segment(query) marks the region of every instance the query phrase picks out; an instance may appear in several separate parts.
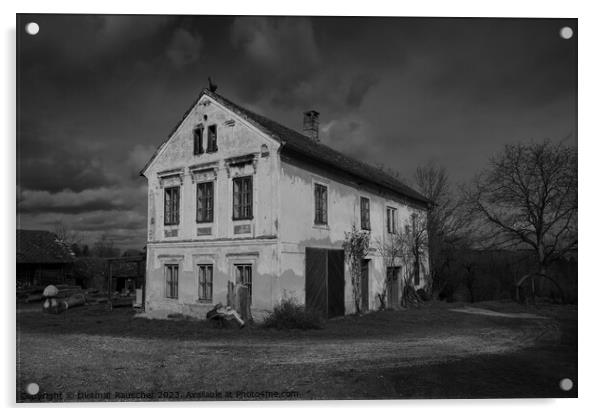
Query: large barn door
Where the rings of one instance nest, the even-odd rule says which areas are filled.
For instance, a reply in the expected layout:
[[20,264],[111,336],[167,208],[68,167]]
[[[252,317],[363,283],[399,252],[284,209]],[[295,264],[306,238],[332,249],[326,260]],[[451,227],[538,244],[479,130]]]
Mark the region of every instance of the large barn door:
[[306,265],[305,304],[307,309],[315,310],[324,316],[328,316],[328,302],[327,269],[328,256],[327,251],[322,249],[306,248]]
[[344,303],[344,287],[345,283],[344,276],[344,250],[328,250],[328,318],[344,315],[345,310]]
[[313,248],[306,248],[306,279],[305,304],[307,309],[311,309],[317,311],[323,316],[328,318],[343,315],[345,311],[344,302],[344,251]]

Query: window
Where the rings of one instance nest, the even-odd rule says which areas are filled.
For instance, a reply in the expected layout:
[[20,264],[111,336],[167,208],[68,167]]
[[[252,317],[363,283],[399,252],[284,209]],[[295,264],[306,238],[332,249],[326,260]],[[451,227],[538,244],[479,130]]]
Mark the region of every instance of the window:
[[252,194],[252,179],[251,175],[246,177],[233,178],[233,220],[250,219],[253,217],[252,206],[253,199]]
[[236,272],[236,282],[243,285],[247,286],[249,293],[250,301],[252,298],[252,264],[235,264]]
[[387,207],[387,232],[391,234],[396,233],[397,223],[397,209],[391,207]]
[[203,126],[199,124],[193,131],[194,153],[194,155],[198,155],[203,153],[202,141],[203,137]]
[[198,266],[199,286],[199,291],[198,295],[200,300],[205,301],[212,301],[213,277],[213,266],[204,264]]
[[166,297],[171,298],[178,299],[178,274],[179,266],[176,264],[165,264],[166,284]]
[[217,152],[218,148],[217,147],[217,127],[216,125],[212,125],[208,127],[207,153]]
[[362,197],[361,196],[360,203],[361,228],[364,230],[370,230],[370,201],[368,198]]
[[315,224],[320,224],[322,225],[327,224],[327,187],[323,185],[319,184],[315,184],[314,194],[315,202]]
[[164,201],[164,225],[179,225],[179,187],[171,187],[165,188]]
[[386,268],[387,278],[390,281],[395,281],[399,275],[401,268],[399,267],[390,267],[390,266]]
[[197,222],[201,223],[206,222],[213,222],[213,182],[206,182],[204,183],[199,183],[197,186]]

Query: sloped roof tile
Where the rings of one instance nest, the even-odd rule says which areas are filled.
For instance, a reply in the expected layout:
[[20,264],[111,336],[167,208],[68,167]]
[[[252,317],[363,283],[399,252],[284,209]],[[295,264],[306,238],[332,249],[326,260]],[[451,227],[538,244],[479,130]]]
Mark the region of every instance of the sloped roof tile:
[[17,242],[16,259],[17,263],[34,263],[38,264],[61,263],[70,263],[74,261],[74,256],[70,249],[66,245],[58,240],[56,235],[48,231],[38,230],[17,230]]
[[[282,125],[264,116],[255,113],[243,107],[208,89],[204,89],[191,107],[184,115],[182,120],[187,117],[193,107],[203,95],[207,95],[252,124],[283,145],[282,153],[297,157],[301,156],[326,165],[370,183],[384,188],[420,204],[428,205],[430,201],[421,194],[397,179],[380,169],[339,152],[324,144],[316,141],[296,131]],[[146,166],[144,170],[148,167],[166,141],[157,150]],[[174,129],[169,137],[175,133],[181,122]]]

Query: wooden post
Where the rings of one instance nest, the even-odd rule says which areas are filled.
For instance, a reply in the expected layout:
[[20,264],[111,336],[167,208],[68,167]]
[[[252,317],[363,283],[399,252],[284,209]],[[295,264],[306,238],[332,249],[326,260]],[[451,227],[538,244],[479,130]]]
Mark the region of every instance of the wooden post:
[[146,287],[146,261],[141,259],[141,263],[144,261],[144,271],[142,277],[142,303],[141,308],[144,312],[145,311],[145,307]]
[[235,309],[235,298],[234,283],[230,281],[228,281],[227,286],[227,306],[229,306]]
[[108,292],[108,298],[109,310],[112,310],[113,305],[112,304],[112,288],[111,290],[112,282],[112,263],[109,259],[108,264],[108,282],[107,286]]

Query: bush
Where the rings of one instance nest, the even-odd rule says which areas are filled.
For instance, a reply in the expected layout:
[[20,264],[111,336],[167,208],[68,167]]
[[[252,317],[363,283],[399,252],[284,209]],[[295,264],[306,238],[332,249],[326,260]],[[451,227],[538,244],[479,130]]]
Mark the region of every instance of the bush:
[[324,320],[319,314],[313,311],[305,310],[305,307],[297,304],[293,299],[285,299],[280,304],[275,307],[273,311],[268,314],[263,324],[265,328],[286,329],[300,329],[304,330],[311,329],[322,329],[324,326]]

